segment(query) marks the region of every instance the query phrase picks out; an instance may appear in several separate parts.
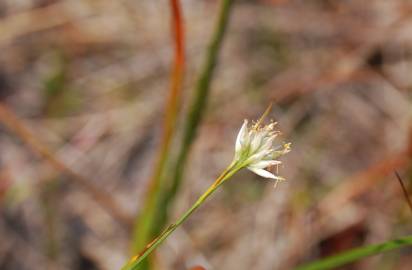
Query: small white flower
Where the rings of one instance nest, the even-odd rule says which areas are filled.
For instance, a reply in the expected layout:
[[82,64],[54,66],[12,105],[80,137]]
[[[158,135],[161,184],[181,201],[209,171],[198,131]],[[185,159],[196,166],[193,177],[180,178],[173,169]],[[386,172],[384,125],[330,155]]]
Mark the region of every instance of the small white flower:
[[286,143],[281,146],[274,147],[273,144],[275,139],[279,134],[279,132],[274,130],[276,123],[272,122],[269,124],[264,126],[260,126],[260,121],[248,128],[248,121],[245,120],[237,136],[235,148],[235,152],[234,163],[241,167],[245,167],[257,174],[265,178],[269,178],[277,180],[283,180],[285,179],[265,169],[272,166],[278,166],[282,162],[276,159],[290,151],[290,143]]

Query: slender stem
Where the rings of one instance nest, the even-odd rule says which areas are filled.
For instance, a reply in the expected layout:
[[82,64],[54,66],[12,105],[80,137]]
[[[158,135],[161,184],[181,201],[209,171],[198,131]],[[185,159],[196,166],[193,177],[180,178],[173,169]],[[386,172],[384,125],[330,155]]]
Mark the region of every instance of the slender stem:
[[228,179],[236,173],[241,167],[237,166],[232,163],[214,182],[198,199],[176,222],[170,225],[157,237],[148,244],[143,251],[142,251],[137,255],[131,258],[131,259],[121,270],[134,270],[138,268],[140,263],[149,255],[173,232],[198,208],[202,205],[207,198],[221,185]]
[[411,211],[412,211],[412,202],[410,198],[409,197],[408,191],[407,190],[402,180],[402,179],[396,170],[395,171],[395,175],[399,182],[404,195],[406,201]]

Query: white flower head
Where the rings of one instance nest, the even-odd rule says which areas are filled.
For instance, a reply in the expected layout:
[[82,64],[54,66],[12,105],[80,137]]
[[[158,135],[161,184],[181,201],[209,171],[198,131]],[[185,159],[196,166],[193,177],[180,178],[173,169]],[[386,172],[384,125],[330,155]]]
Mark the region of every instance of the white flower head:
[[250,127],[248,125],[248,120],[245,120],[237,136],[235,148],[235,153],[234,162],[241,167],[245,167],[255,173],[263,177],[277,180],[277,181],[285,179],[267,170],[267,168],[281,164],[281,161],[276,159],[290,151],[290,143],[285,143],[282,145],[274,146],[274,141],[279,134],[279,131],[274,130],[276,123],[272,122],[266,125],[261,125],[264,115],[261,119]]

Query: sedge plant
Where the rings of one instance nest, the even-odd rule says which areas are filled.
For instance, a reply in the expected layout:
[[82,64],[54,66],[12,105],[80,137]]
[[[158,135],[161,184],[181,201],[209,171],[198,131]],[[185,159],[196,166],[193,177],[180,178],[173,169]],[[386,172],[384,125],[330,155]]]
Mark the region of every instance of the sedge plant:
[[[141,212],[136,218],[135,224],[133,230],[132,253],[134,254],[144,248],[147,242],[161,233],[168,226],[169,211],[173,204],[177,193],[183,181],[183,177],[191,147],[192,146],[203,117],[207,104],[214,72],[218,64],[219,56],[229,22],[229,18],[233,7],[233,0],[221,0],[219,4],[219,11],[217,15],[212,36],[208,43],[207,50],[188,110],[184,123],[181,142],[175,152],[169,149],[173,134],[167,138],[170,141],[167,150],[164,146],[159,159],[155,168],[150,181],[148,193]],[[175,46],[175,50],[176,56],[180,55],[184,58],[184,41],[183,37],[184,27],[183,16],[178,5],[179,1],[175,0],[170,0],[172,4],[173,23],[180,31],[175,31],[175,34],[181,32],[181,35],[175,35],[175,44],[180,46]],[[152,254],[139,265],[139,270],[147,270],[156,268],[155,254]],[[173,118],[174,121],[167,126],[170,128],[175,128],[176,124],[176,118]],[[175,102],[175,113],[179,107],[179,103]],[[181,67],[180,82],[182,81],[183,66]],[[164,136],[161,142],[165,141],[166,137]],[[166,132],[167,128],[165,125],[164,129]],[[178,52],[180,47],[181,54]],[[167,111],[166,116],[170,114]]]
[[136,270],[142,262],[186,220],[188,219],[191,214],[203,204],[208,197],[212,194],[224,183],[232,177],[235,173],[244,168],[246,168],[263,177],[275,180],[275,186],[278,181],[285,179],[280,176],[271,172],[268,168],[281,164],[278,158],[290,151],[290,143],[285,143],[275,146],[274,142],[280,132],[275,129],[276,122],[271,122],[265,125],[262,122],[269,111],[271,106],[269,107],[258,121],[249,126],[248,120],[245,120],[237,136],[235,146],[235,153],[232,161],[229,165],[212,184],[185,213],[174,223],[170,225],[159,235],[153,240],[138,254],[132,257],[128,263],[121,270]]

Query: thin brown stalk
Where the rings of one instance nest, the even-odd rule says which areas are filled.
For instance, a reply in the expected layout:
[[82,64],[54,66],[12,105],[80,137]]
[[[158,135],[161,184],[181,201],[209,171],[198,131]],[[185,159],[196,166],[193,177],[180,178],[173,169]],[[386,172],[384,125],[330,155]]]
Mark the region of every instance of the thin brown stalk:
[[404,195],[405,199],[406,200],[411,211],[412,211],[412,202],[410,198],[407,190],[400,176],[396,170],[394,172],[399,182]]
[[93,185],[90,181],[67,166],[55,156],[51,150],[36,138],[19,118],[4,104],[0,102],[0,122],[23,141],[31,150],[39,155],[43,158],[53,167],[57,170],[69,176],[72,181],[78,185],[98,203],[114,218],[122,224],[128,227],[132,224],[132,219],[117,203],[109,193],[104,190],[100,189]]
[[156,165],[153,171],[151,185],[151,190],[156,189],[159,181],[162,170],[164,166],[169,149],[172,136],[175,130],[176,121],[181,95],[184,66],[184,44],[183,25],[179,2],[178,0],[169,0],[172,8],[173,29],[175,45],[175,53],[173,67],[171,74],[171,80],[168,100],[166,106],[163,127],[163,132],[160,146],[158,150]]

